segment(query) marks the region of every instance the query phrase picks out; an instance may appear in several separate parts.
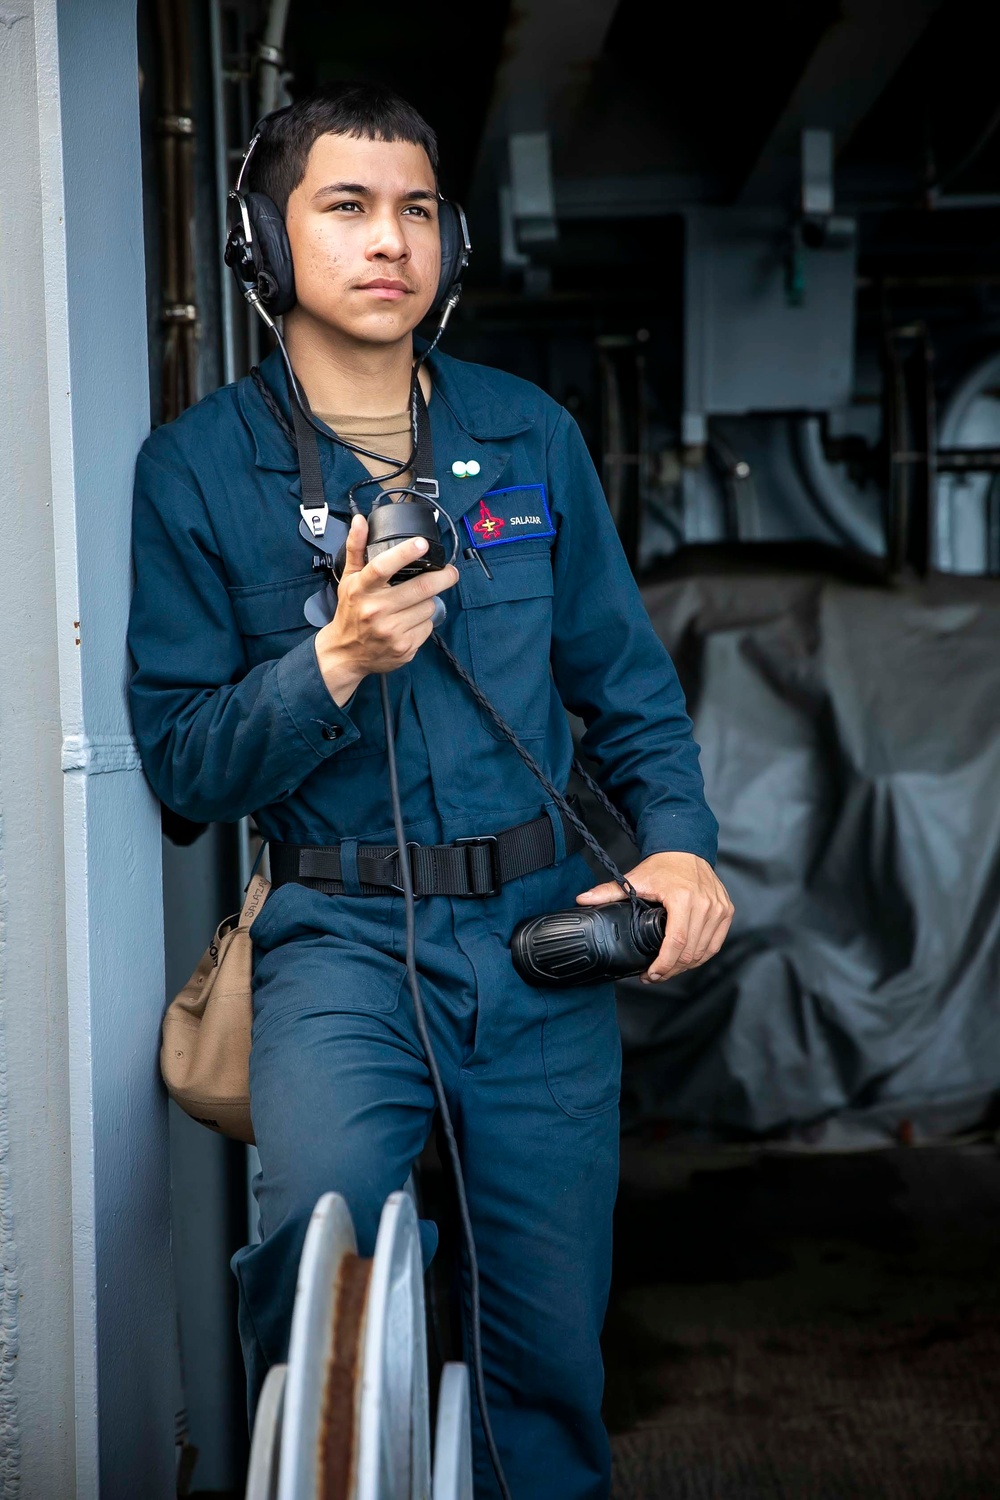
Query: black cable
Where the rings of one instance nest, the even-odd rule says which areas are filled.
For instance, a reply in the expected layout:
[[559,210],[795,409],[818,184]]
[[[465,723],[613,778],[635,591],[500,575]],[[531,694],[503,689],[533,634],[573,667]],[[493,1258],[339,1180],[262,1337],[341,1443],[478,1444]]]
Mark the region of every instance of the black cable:
[[577,756],[572,763],[572,768],[633,844],[638,847],[638,841],[636,831],[631,824],[611,801],[597,782],[591,777]]
[[[455,522],[440,502],[409,486],[386,487],[385,481],[397,477],[415,465],[417,448],[416,429],[416,408],[414,391],[412,414],[413,443],[409,459],[390,473],[361,480],[351,487],[348,496],[351,513],[358,513],[354,495],[356,490],[370,484],[379,483],[387,496],[412,496],[414,501],[425,504],[435,513],[435,519],[442,514],[447,522],[452,541],[449,564],[454,564],[460,546],[460,542]],[[285,417],[277,400],[264,379],[258,366],[254,366],[249,373],[254,385],[283,434],[294,450],[299,451],[294,429]],[[330,431],[329,435],[341,446],[353,452],[374,457],[379,461],[390,465],[397,462],[385,456],[367,454],[367,450],[357,448]],[[308,407],[299,403],[303,415],[309,421]],[[293,389],[290,398],[299,401]]]
[[460,299],[462,288],[460,282],[454,286],[443,309],[439,324],[433,338],[428,345],[418,356],[415,362],[415,367],[419,368],[424,362],[436,349],[445,331],[450,318]]
[[[349,490],[348,503],[352,514],[359,514],[355,496],[356,491],[371,484],[383,484],[385,480],[399,477],[414,465],[417,451],[417,398],[419,361],[413,364],[409,403],[411,418],[411,450],[409,458],[401,463],[388,456],[347,441],[323,423],[316,419],[294,372],[281,331],[257,300],[249,299],[252,307],[259,313],[275,339],[284,366],[291,400],[295,402],[307,423],[320,435],[355,455],[389,466],[389,472],[381,476],[370,476],[355,483]],[[268,409],[278,420],[282,430],[297,449],[295,440],[271,393],[264,394],[266,384],[258,371],[254,383],[263,396]]]
[[[520,758],[579,834],[592,854],[612,876],[635,906],[645,907],[648,903],[644,902],[566,799],[523,745],[514,730],[505,721],[435,630],[432,636],[434,643],[443,654],[459,677],[469,689],[476,701],[512,746]],[[579,765],[575,763],[580,774],[606,808],[634,842],[634,832],[599,787]]]
[[[276,340],[284,365],[291,393],[307,422],[321,436],[358,455],[393,466],[396,460],[349,442],[339,436],[325,424],[316,419],[295,374],[280,330],[273,324],[271,330]],[[412,414],[413,402],[412,392],[417,379],[415,366],[411,381],[411,418],[415,430],[415,418]],[[395,469],[393,476],[405,472],[408,463]]]
[[[418,446],[418,426],[417,409],[418,377],[415,365],[411,377],[409,403],[411,430],[411,452],[405,463],[392,467],[396,461],[384,457],[379,461],[390,464],[390,472],[381,476],[370,476],[355,483],[348,491],[348,502],[352,515],[359,514],[355,496],[357,490],[378,483],[386,494],[415,493],[421,500],[426,498],[416,491],[412,491],[405,487],[398,489],[386,488],[385,481],[400,477],[404,473],[415,468]],[[375,459],[378,457],[334,435],[336,441],[356,454]]]
[[490,1459],[503,1500],[511,1499],[489,1420],[482,1355],[479,1269],[459,1150],[440,1072],[429,1033],[420,991],[415,949],[415,903],[409,854],[403,821],[392,718],[387,679],[383,673],[378,680],[386,740],[389,783],[405,912],[406,934],[406,967],[418,1035],[423,1049],[450,1158],[469,1273],[470,1301],[470,1327],[474,1383],[483,1431]]
[[[374,484],[379,484],[386,495],[399,497],[409,495],[445,513],[454,541],[452,561],[457,553],[459,543],[456,529],[452,520],[438,503],[432,502],[428,496],[410,486],[390,486],[385,482],[399,477],[415,466],[418,446],[417,386],[419,361],[414,365],[409,402],[411,425],[411,452],[403,462],[350,442],[314,418],[309,403],[292,372],[283,343],[278,343],[284,357],[290,396],[296,403],[304,418],[316,432],[356,455],[388,466],[389,472],[377,476],[371,475],[356,482],[348,491],[348,503],[352,514],[357,514],[356,491]],[[254,384],[280,429],[296,452],[298,445],[294,429],[286,420],[280,406],[263,377],[258,366],[254,366],[250,372]],[[281,339],[275,329],[275,337]]]
[[[244,297],[274,337],[283,362],[291,394],[309,425],[318,433],[357,455],[392,466],[396,460],[348,442],[315,418],[295,375],[280,328],[263,305],[257,292],[251,289],[244,289]],[[462,288],[459,283],[453,289],[443,311],[436,334],[428,347],[414,360],[412,368],[410,409],[411,413],[412,448],[409,460],[386,475],[361,481],[349,491],[349,501],[352,513],[357,513],[353,492],[369,483],[381,483],[383,479],[397,477],[410,468],[416,458],[417,444],[417,398],[419,368],[436,347],[460,298]],[[288,425],[281,414],[278,419],[283,431],[288,432]],[[265,401],[272,413],[277,414],[271,401],[265,396]],[[253,143],[244,160],[240,178],[253,148]],[[255,380],[259,390],[264,382]]]
[[[290,386],[290,397],[296,400],[305,419],[323,436],[356,454],[390,466],[391,472],[377,478],[373,476],[352,486],[349,496],[349,503],[353,512],[357,509],[352,497],[355,490],[367,484],[376,483],[399,476],[412,466],[415,456],[415,450],[404,464],[399,465],[397,460],[356,447],[315,421],[308,406],[299,397],[296,388]],[[286,419],[277,399],[265,380],[259,368],[255,365],[249,372],[254,385],[282,433],[296,453],[298,446],[293,426]],[[416,494],[419,499],[427,499],[417,491],[404,491]],[[394,490],[388,493],[398,493]]]
[[266,382],[258,366],[252,366],[250,372],[250,377],[257,390],[283,435],[297,453],[297,445],[294,430],[286,418],[277,399]]

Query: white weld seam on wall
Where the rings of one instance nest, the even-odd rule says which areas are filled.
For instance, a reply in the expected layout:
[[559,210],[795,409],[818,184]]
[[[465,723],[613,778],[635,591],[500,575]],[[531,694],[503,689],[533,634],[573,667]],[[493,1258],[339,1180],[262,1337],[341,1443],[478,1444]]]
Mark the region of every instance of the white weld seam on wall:
[[141,769],[141,762],[135,742],[130,736],[111,736],[99,738],[91,738],[84,734],[74,734],[64,738],[62,749],[62,768],[64,772],[82,770],[92,775],[120,772],[133,772]]

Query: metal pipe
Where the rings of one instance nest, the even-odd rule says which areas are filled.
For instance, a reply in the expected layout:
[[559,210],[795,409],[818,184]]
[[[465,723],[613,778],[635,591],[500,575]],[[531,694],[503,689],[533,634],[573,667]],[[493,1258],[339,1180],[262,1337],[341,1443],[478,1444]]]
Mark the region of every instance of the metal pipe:
[[938,473],[991,473],[1000,472],[1000,447],[984,447],[982,448],[943,448],[937,450],[936,467]]
[[825,519],[845,544],[878,555],[885,551],[885,533],[882,519],[873,503],[845,477],[841,469],[827,459],[823,449],[822,424],[818,416],[807,416],[791,423],[791,435],[793,448],[810,492]]
[[193,114],[192,60],[189,12],[184,3],[175,6],[175,23],[178,69],[177,83],[179,115],[176,125],[177,189],[177,209],[176,228],[180,287],[178,329],[183,384],[182,397],[185,408],[198,400],[197,361],[198,332],[194,254],[195,188],[195,130]]
[[277,104],[284,62],[284,39],[290,0],[271,0],[263,36],[256,50],[259,86],[258,97],[258,119],[274,110]]
[[172,0],[158,0],[156,10],[160,47],[160,107],[159,120],[161,179],[161,319],[164,329],[161,420],[170,422],[196,399],[197,311],[195,297],[192,237],[194,210],[194,125],[192,113],[190,38],[186,8]]
[[[227,221],[227,196],[229,180],[229,166],[226,135],[225,85],[222,34],[221,0],[210,0],[210,34],[213,110],[213,134],[220,240],[225,236]],[[229,273],[224,270],[221,291],[223,380],[227,385],[236,381],[235,327],[233,300],[235,293]]]

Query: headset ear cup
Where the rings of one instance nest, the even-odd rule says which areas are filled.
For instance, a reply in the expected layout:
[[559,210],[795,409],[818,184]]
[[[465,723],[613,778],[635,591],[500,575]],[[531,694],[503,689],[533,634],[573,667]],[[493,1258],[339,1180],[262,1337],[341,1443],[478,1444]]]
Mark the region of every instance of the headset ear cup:
[[439,204],[439,218],[441,249],[441,268],[437,291],[431,311],[435,313],[440,312],[455,282],[459,279],[464,268],[464,239],[458,212],[454,204],[447,200],[441,200]]
[[294,272],[291,251],[283,218],[273,201],[267,195],[256,192],[247,192],[244,198],[252,232],[252,248],[254,264],[257,274],[258,293],[264,306],[273,317],[284,314],[294,306],[295,300]]

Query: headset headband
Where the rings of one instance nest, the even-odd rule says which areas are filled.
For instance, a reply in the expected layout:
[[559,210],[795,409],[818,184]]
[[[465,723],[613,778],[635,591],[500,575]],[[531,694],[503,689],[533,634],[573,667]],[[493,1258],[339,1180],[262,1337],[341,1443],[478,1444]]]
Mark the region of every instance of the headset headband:
[[261,120],[258,124],[243,157],[235,185],[232,191],[237,194],[241,194],[243,181],[248,165],[261,136],[261,127],[265,121]]

